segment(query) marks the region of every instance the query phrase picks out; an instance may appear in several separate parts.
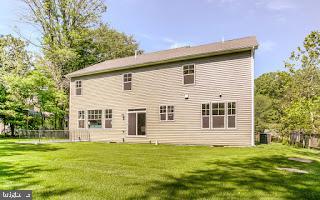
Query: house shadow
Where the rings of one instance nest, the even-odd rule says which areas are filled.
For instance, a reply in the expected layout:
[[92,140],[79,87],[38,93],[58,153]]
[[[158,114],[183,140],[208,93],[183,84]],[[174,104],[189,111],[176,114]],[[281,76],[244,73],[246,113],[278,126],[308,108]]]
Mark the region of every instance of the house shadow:
[[[294,162],[289,160],[284,156],[275,156],[271,157],[255,157],[248,159],[236,159],[227,161],[219,160],[205,163],[205,168],[191,171],[179,176],[165,175],[162,180],[158,180],[147,183],[149,185],[142,195],[133,196],[127,199],[163,199],[167,200],[194,199],[248,199],[275,198],[272,194],[277,193],[277,198],[285,199],[320,199],[320,163],[316,161],[310,164]],[[303,169],[309,171],[309,174],[298,174],[281,171],[277,167],[287,167]]]

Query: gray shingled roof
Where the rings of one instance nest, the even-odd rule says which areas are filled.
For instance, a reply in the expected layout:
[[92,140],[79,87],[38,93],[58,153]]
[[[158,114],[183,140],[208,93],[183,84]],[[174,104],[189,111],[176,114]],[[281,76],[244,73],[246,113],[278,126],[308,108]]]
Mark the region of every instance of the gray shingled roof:
[[182,60],[208,56],[211,55],[216,55],[228,53],[235,52],[243,51],[258,47],[258,43],[255,36],[248,37],[220,42],[202,45],[191,47],[184,47],[167,50],[148,53],[142,54],[137,56],[133,56],[110,60],[105,61],[68,74],[67,77],[75,77],[93,74],[113,71],[132,68],[152,65],[153,64],[164,63]]

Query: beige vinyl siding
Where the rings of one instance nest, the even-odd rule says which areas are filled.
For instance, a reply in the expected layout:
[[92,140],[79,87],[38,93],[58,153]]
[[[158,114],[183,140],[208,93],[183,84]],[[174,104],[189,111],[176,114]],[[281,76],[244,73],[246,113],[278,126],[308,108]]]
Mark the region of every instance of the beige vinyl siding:
[[[226,145],[243,146],[247,146],[251,145],[252,130],[252,116],[251,52],[247,51],[239,53],[229,54],[160,65],[122,71],[72,78],[71,82],[70,113],[70,130],[77,130],[77,115],[79,110],[85,110],[87,115],[88,110],[112,108],[113,115],[112,124],[112,129],[89,129],[92,140],[106,139],[120,141],[124,138],[126,142],[155,142],[156,139],[160,143],[191,144]],[[237,114],[236,129],[224,129],[214,130],[201,128],[201,104],[206,102],[233,101],[237,102]],[[134,108],[146,108],[146,128],[147,136],[136,138],[138,137],[127,136],[127,111]],[[195,64],[195,85],[183,85],[183,64]],[[159,109],[160,105],[173,105],[175,110],[174,121],[160,121]],[[123,91],[122,84],[123,78],[122,74],[132,72],[132,91]],[[82,96],[75,96],[75,84],[76,80],[82,80]],[[184,94],[189,94],[189,100],[184,99]],[[102,127],[104,127],[104,117],[102,120]],[[126,115],[123,121],[122,114]],[[221,98],[218,96],[222,94]]]

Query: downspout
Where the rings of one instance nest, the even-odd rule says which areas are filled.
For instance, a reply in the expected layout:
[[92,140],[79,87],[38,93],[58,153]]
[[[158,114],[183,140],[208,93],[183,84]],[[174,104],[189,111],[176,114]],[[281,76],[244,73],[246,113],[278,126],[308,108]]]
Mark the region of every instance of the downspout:
[[252,102],[251,109],[251,132],[252,130],[251,136],[252,134],[251,141],[251,146],[255,146],[255,138],[254,131],[255,127],[254,114],[255,114],[254,109],[254,55],[255,47],[252,47],[251,52],[251,87],[252,85],[251,89],[251,93],[252,97],[251,97]]

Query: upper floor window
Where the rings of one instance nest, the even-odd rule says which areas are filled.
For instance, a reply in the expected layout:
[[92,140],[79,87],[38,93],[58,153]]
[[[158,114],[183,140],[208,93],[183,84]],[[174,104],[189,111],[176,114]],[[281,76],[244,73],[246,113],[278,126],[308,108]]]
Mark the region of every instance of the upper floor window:
[[188,84],[194,84],[195,78],[195,65],[193,64],[189,64],[191,65],[184,65],[183,68],[183,80],[185,85]]
[[105,128],[112,128],[112,109],[106,109],[105,112]]
[[85,111],[78,111],[78,128],[85,128]]
[[223,102],[221,103],[212,103],[212,128],[224,128],[225,126],[225,103]]
[[174,119],[174,106],[169,106],[164,105],[160,106],[160,120],[163,121],[173,121]]
[[102,128],[102,110],[88,110],[88,127],[91,128]]
[[228,119],[227,117],[228,124],[228,128],[235,128],[236,126],[236,102],[228,102]]
[[132,88],[132,73],[125,73],[127,74],[123,74],[123,90],[131,90]]
[[202,108],[201,112],[202,110],[201,116],[202,114],[202,128],[210,128],[210,104],[208,103],[204,104],[202,104]]
[[77,82],[76,80],[76,95],[82,95],[82,81],[78,80]]

